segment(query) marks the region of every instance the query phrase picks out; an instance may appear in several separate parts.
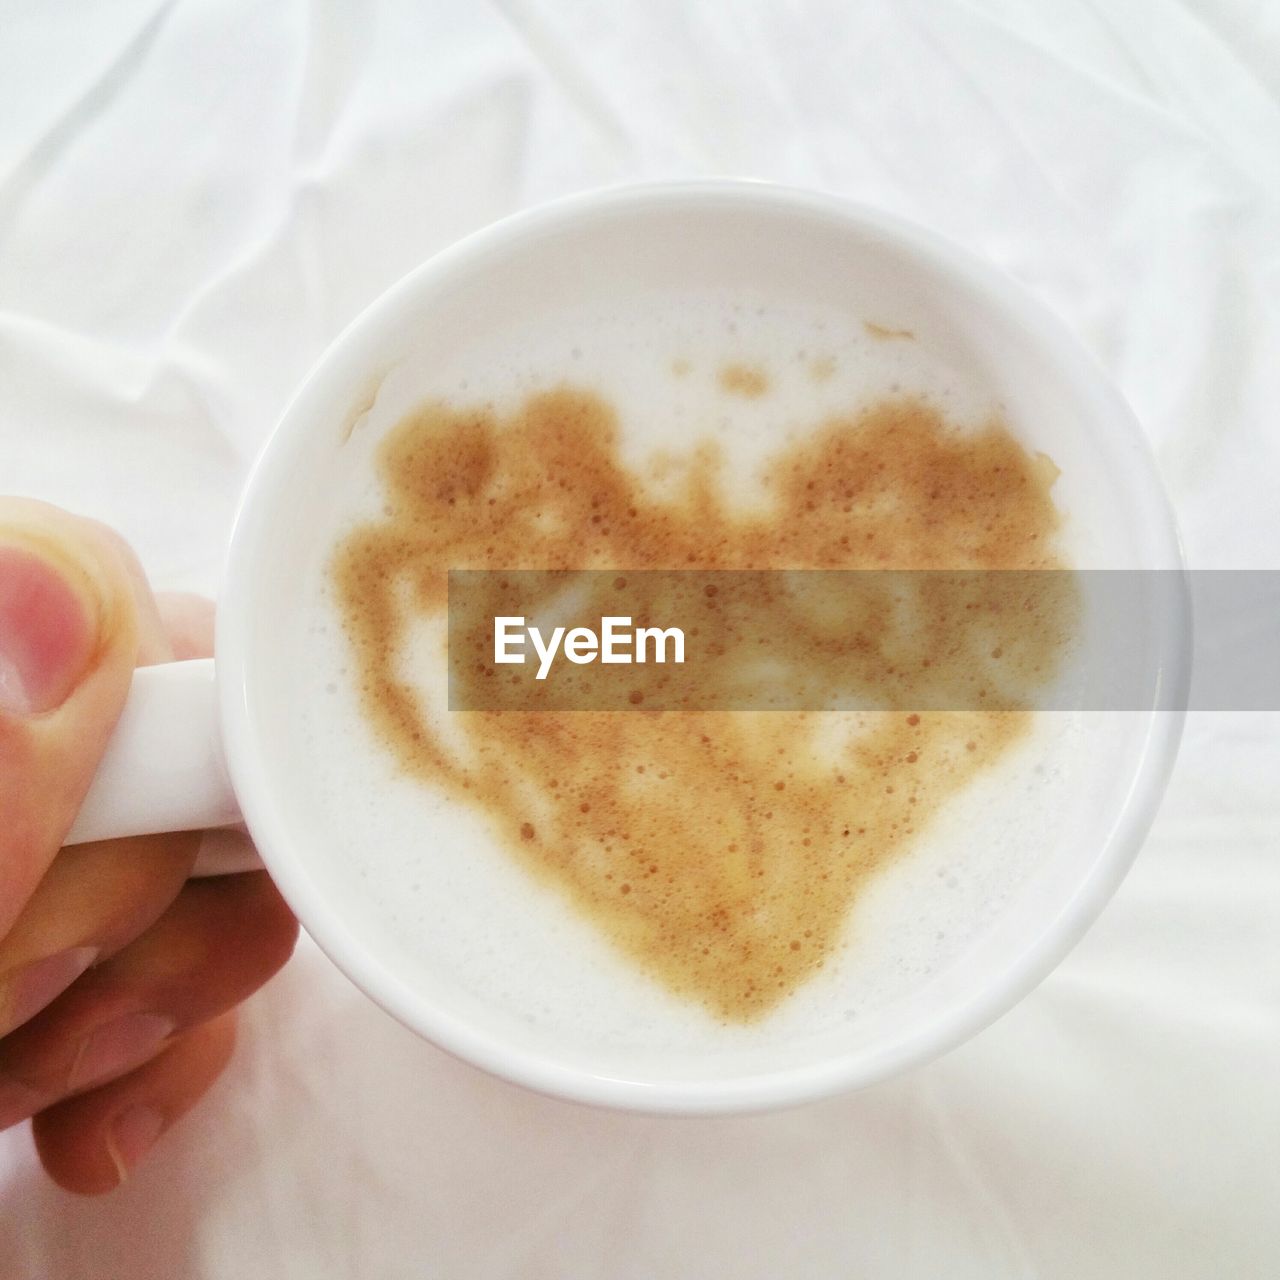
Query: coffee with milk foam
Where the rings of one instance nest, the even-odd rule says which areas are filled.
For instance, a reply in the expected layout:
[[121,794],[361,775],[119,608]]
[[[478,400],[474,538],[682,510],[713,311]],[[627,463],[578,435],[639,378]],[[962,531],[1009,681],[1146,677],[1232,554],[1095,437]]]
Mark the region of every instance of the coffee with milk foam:
[[329,551],[307,583],[310,662],[296,671],[318,834],[311,864],[398,968],[462,1012],[595,1061],[702,1061],[835,1035],[932,981],[999,917],[1037,861],[1037,841],[1071,785],[1076,727],[1070,716],[979,712],[500,712],[447,710],[446,638],[448,569],[1059,568],[1073,564],[1072,527],[1053,504],[1054,465],[1025,445],[981,379],[874,317],[708,294],[622,316],[578,309],[477,343],[426,379],[376,428],[353,424]]

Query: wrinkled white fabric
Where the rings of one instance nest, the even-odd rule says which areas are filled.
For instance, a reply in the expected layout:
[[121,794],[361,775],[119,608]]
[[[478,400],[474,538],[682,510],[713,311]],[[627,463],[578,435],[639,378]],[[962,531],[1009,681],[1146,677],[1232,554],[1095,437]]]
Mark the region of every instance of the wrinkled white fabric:
[[[931,225],[1011,271],[1067,318],[1110,370],[1150,431],[1195,565],[1280,568],[1280,9],[1270,0],[866,0],[714,1],[424,0],[362,5],[346,0],[0,0],[0,488],[58,502],[121,527],[159,585],[212,590],[245,469],[291,390],[337,330],[396,277],[466,232],[529,203],[618,179],[745,174],[840,191]],[[64,1195],[41,1176],[26,1127],[0,1137],[0,1276],[20,1278],[641,1277],[1263,1278],[1280,1272],[1280,715],[1194,715],[1165,805],[1133,873],[1086,941],[1031,998],[965,1047],[897,1082],[779,1115],[704,1121],[643,1119],[544,1100],[449,1059],[398,1026],[355,991],[310,944],[248,1008],[231,1071],[125,1188],[93,1202]]]

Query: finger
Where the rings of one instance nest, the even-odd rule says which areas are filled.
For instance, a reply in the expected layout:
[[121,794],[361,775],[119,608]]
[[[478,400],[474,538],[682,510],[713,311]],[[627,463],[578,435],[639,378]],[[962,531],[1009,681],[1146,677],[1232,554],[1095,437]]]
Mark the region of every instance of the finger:
[[[197,837],[189,833],[83,846],[64,850],[50,863],[7,932],[0,936],[0,1036],[31,1017],[64,990],[88,965],[124,946],[153,922],[178,892],[194,861]],[[32,503],[9,501],[0,508],[29,520],[55,523],[116,564],[118,588],[126,589],[133,606],[135,629],[134,658],[140,665],[170,660],[175,652],[139,561],[124,539],[106,526]],[[7,581],[11,590],[22,582],[20,575],[0,573],[0,583]],[[26,795],[27,807],[38,804],[44,785]],[[0,764],[11,764],[0,748]]]
[[[141,934],[172,901],[191,872],[202,839],[198,833],[173,833],[67,847],[56,857],[8,934],[0,942],[0,1036],[31,1017],[64,990],[88,965],[109,956]],[[101,536],[114,546],[131,581],[138,612],[138,664],[199,656],[211,652],[213,603],[201,596],[172,593],[152,596],[140,563],[126,542],[106,526],[95,526]]]
[[297,938],[297,924],[265,872],[188,882],[172,905],[148,931],[109,960],[87,972],[53,1004],[0,1042],[0,1129],[60,1099],[115,1078],[154,1056],[174,1033],[216,1017],[245,999],[285,963]]
[[74,982],[91,964],[112,956],[144,932],[174,900],[191,872],[201,841],[200,833],[190,832],[120,839],[66,847],[55,858],[8,934],[0,942],[0,1037],[29,1020]]
[[197,1103],[229,1061],[235,1042],[235,1015],[230,1013],[179,1036],[159,1055],[123,1077],[47,1109],[34,1118],[33,1131],[40,1159],[52,1178],[64,1189],[83,1194],[107,1192],[126,1180],[158,1138]]
[[212,600],[195,594],[166,592],[155,595],[159,616],[170,643],[174,660],[182,660],[212,656],[215,607]]
[[81,522],[95,538],[110,549],[119,562],[129,582],[138,626],[138,642],[135,658],[135,666],[149,666],[173,660],[175,656],[168,631],[161,613],[158,600],[153,593],[141,562],[130,543],[113,528],[96,520],[81,518]]
[[138,648],[139,624],[132,579],[118,549],[90,524],[44,504],[4,498],[0,502],[0,815],[0,937],[7,933],[56,854],[82,800],[126,696]]

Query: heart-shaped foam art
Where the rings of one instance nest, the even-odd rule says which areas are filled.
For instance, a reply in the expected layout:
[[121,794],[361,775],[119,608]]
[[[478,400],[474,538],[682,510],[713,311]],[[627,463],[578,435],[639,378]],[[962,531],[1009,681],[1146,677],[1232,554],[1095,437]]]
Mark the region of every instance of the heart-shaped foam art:
[[[1057,472],[1047,458],[1028,454],[1001,423],[961,431],[919,400],[897,399],[825,424],[772,459],[762,480],[763,503],[736,506],[719,487],[720,457],[713,446],[699,446],[676,469],[666,459],[661,487],[621,463],[617,418],[608,404],[589,392],[565,387],[532,397],[511,419],[432,403],[400,423],[378,447],[386,518],[351,531],[334,553],[333,583],[360,672],[362,705],[370,724],[405,771],[486,812],[501,842],[527,871],[556,887],[650,977],[726,1021],[757,1020],[823,967],[843,938],[854,902],[877,869],[903,854],[949,798],[1002,755],[1030,729],[1030,711],[827,712],[461,711],[430,715],[404,666],[408,640],[424,619],[444,617],[449,569],[1061,569],[1052,544],[1059,517],[1048,494]],[[876,639],[889,672],[898,642],[917,660],[920,635],[956,632],[921,617],[922,631]],[[1035,666],[1047,679],[1053,654]]]

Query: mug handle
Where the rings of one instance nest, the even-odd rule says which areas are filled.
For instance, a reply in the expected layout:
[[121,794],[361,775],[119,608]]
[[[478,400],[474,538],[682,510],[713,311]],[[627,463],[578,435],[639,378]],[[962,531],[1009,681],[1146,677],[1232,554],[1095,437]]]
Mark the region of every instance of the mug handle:
[[[79,812],[64,843],[69,844],[162,832],[233,828],[242,821],[227,769],[221,741],[213,659],[205,658],[137,668],[127,700]],[[246,870],[261,863],[246,863],[244,842],[215,830],[207,831],[197,862],[197,875]]]

